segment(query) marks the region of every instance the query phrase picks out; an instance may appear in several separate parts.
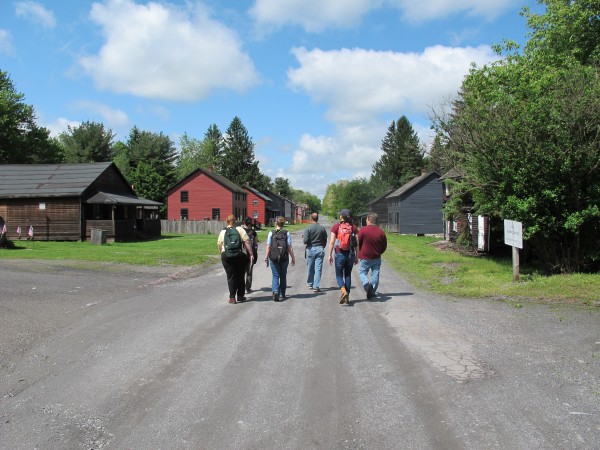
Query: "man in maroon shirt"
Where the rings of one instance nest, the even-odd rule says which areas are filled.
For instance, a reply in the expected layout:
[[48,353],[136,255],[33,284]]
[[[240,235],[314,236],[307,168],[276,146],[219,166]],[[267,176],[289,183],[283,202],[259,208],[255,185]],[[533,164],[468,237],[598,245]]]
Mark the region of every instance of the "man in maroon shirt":
[[[378,215],[372,212],[367,215],[366,220],[366,225],[361,228],[358,233],[358,245],[359,249],[358,256],[360,261],[359,266],[359,276],[362,284],[367,294],[368,299],[372,298],[375,294],[378,288],[381,263],[381,256],[385,251],[387,247],[387,238],[384,231],[377,225]],[[371,281],[369,282],[368,274],[371,270]]]

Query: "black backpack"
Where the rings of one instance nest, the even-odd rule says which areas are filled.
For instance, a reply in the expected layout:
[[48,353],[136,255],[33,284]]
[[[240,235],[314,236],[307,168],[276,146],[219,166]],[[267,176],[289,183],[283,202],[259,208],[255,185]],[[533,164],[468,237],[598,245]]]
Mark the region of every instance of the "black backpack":
[[231,258],[237,257],[242,251],[242,239],[240,234],[235,227],[231,227],[226,229],[224,239],[224,253],[226,257]]
[[288,251],[287,242],[287,230],[280,230],[273,233],[272,238],[271,244],[269,252],[269,259],[276,262],[281,262],[286,260]]

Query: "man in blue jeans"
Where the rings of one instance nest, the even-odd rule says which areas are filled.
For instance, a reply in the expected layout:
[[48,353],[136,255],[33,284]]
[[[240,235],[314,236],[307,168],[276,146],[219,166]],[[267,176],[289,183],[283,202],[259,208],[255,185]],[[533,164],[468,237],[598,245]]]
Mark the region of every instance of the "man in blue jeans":
[[[369,299],[375,296],[379,283],[379,278],[381,263],[381,256],[385,251],[387,247],[387,238],[384,231],[377,225],[378,217],[377,213],[368,213],[366,219],[366,226],[363,226],[358,233],[358,242],[359,250],[358,255],[360,260],[359,267],[359,277]],[[371,281],[369,281],[368,276],[369,271],[371,271]]]
[[320,293],[320,282],[322,271],[323,262],[327,240],[327,233],[325,228],[318,223],[319,216],[316,212],[311,214],[311,225],[304,230],[303,237],[303,241],[306,246],[307,274],[307,282],[308,288],[313,290],[314,293]]
[[332,226],[330,235],[329,252],[329,263],[333,265],[333,252],[335,249],[335,267],[337,284],[340,289],[340,304],[345,305],[349,305],[349,298],[351,286],[351,275],[353,266],[359,262],[356,253],[356,248],[353,242],[358,231],[355,225],[352,224],[350,217],[350,211],[344,208],[340,213],[340,221]]

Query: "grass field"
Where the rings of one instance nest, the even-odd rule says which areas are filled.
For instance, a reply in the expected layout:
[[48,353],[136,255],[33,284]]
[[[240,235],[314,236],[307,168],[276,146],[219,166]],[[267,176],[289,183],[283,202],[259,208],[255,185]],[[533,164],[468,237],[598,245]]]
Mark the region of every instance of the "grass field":
[[[451,251],[441,251],[435,243],[440,239],[429,237],[403,236],[390,234],[388,250],[384,255],[386,262],[407,277],[408,281],[417,287],[441,294],[458,297],[495,298],[511,302],[518,307],[529,301],[539,301],[586,306],[592,308],[600,308],[600,274],[580,274],[545,276],[531,268],[522,266],[519,282],[512,282],[512,264],[510,259],[497,259],[484,256],[467,256]],[[93,245],[88,242],[65,242],[25,241],[15,242],[21,249],[13,250],[0,249],[0,259],[57,259],[108,262],[155,266],[165,265],[188,266],[219,262],[215,235],[163,235],[161,239],[139,242],[115,242],[102,245]],[[265,241],[269,228],[259,232],[259,240]],[[285,228],[293,231],[302,229],[305,225],[293,225]],[[294,245],[303,246],[297,238]]]

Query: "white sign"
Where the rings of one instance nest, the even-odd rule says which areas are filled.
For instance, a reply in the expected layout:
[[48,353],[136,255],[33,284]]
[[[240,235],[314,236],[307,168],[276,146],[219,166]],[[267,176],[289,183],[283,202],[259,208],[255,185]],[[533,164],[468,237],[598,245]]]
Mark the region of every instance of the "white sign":
[[521,249],[523,248],[522,239],[522,223],[520,222],[509,220],[504,220],[504,244]]

